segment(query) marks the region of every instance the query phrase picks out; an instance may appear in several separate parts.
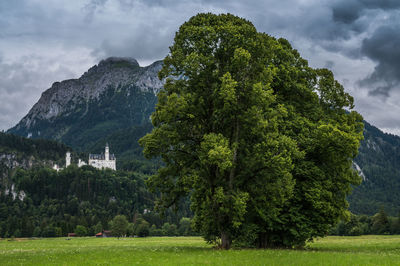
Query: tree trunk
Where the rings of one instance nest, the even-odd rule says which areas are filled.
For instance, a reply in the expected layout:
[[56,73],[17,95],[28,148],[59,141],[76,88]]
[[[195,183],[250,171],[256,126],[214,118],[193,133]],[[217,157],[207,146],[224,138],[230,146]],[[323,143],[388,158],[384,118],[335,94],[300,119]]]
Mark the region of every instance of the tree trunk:
[[265,233],[260,233],[258,237],[257,246],[257,248],[261,248],[265,249],[267,246],[267,237]]
[[231,241],[230,237],[226,232],[222,232],[221,235],[221,249],[226,249],[226,250],[230,249],[231,245]]

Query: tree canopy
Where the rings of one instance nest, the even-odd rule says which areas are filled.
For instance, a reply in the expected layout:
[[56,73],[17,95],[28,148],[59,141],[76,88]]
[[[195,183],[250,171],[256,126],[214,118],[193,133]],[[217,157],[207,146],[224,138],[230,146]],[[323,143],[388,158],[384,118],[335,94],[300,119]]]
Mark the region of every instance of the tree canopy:
[[123,236],[126,235],[128,227],[128,221],[125,215],[118,215],[114,217],[114,218],[111,222],[111,228],[113,236],[117,236],[118,238]]
[[264,33],[259,33],[250,21],[228,14],[198,14],[182,25],[176,35],[159,77],[167,80],[164,88],[158,95],[156,110],[152,115],[153,131],[140,140],[147,158],[160,156],[165,163],[148,182],[149,187],[160,194],[158,205],[161,209],[176,205],[183,196],[190,195],[194,214],[194,226],[210,242],[219,243],[222,248],[230,248],[231,244],[260,247],[301,245],[314,237],[325,235],[340,216],[345,216],[347,207],[346,196],[350,191],[350,185],[361,181],[351,166],[362,137],[362,117],[353,110],[353,99],[334,78],[328,69],[312,69],[287,40],[274,38]]

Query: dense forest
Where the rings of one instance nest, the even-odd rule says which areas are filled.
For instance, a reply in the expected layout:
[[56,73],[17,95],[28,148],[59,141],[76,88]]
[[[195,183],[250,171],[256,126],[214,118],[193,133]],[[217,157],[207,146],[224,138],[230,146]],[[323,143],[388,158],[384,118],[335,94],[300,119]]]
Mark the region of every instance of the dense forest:
[[[154,195],[147,191],[145,182],[149,174],[153,173],[160,163],[158,160],[146,162],[140,155],[142,150],[135,140],[133,143],[129,137],[139,138],[151,128],[148,124],[138,127],[117,131],[108,140],[117,154],[124,154],[118,162],[118,168],[126,169],[119,171],[102,171],[89,167],[78,168],[74,165],[60,172],[49,169],[53,163],[65,165],[65,152],[72,149],[65,145],[51,140],[29,139],[0,132],[0,165],[1,169],[0,196],[0,237],[23,236],[64,236],[71,232],[84,228],[84,235],[93,235],[100,230],[111,229],[111,222],[117,215],[124,215],[129,223],[127,234],[154,235],[176,235],[195,234],[190,228],[191,214],[188,198],[181,202],[178,211],[171,209],[163,216],[154,211]],[[356,161],[362,167],[367,179],[350,195],[351,207],[354,212],[347,221],[342,221],[330,231],[333,235],[389,234],[399,233],[400,224],[398,218],[388,216],[385,211],[392,216],[397,215],[397,204],[387,211],[387,206],[376,214],[376,210],[378,203],[373,198],[383,198],[395,202],[397,191],[386,195],[385,190],[397,187],[397,179],[392,177],[399,173],[391,165],[396,163],[400,142],[398,137],[385,134],[366,122],[365,138]],[[374,169],[393,182],[388,186],[384,178],[376,179],[370,169]],[[77,161],[77,157],[85,158],[86,154],[73,152],[73,161]],[[100,142],[93,146],[100,152],[104,147]],[[368,193],[374,197],[364,197],[362,193]],[[370,153],[371,147],[375,147],[375,153]],[[364,214],[363,210],[368,210],[369,216]],[[132,142],[129,150],[125,148]],[[135,132],[140,132],[136,137]],[[356,209],[360,206],[364,209]]]
[[[168,210],[163,217],[154,210],[154,195],[148,192],[145,183],[147,176],[140,173],[124,171],[99,170],[89,166],[79,168],[73,165],[59,172],[51,169],[40,167],[29,170],[17,169],[11,180],[14,185],[14,191],[9,191],[0,195],[0,237],[42,237],[65,236],[69,233],[75,232],[79,235],[87,235],[92,236],[100,231],[112,229],[112,220],[120,214],[127,218],[128,224],[126,234],[143,236],[152,235],[195,235],[191,227],[191,213],[188,200],[180,201],[179,208]],[[382,208],[378,213],[372,216],[351,214],[348,220],[339,222],[336,227],[332,228],[330,234],[337,235],[388,234],[400,234],[400,217],[389,217]],[[24,190],[23,194],[15,193]]]
[[[77,226],[84,227],[87,231],[87,235],[93,235],[104,229],[109,229],[111,220],[118,215],[124,215],[130,223],[139,222],[147,224],[148,230],[152,229],[152,234],[170,234],[178,229],[183,217],[190,217],[191,213],[187,205],[183,203],[177,212],[169,211],[162,217],[153,211],[153,195],[146,190],[145,183],[146,175],[124,171],[99,170],[89,166],[79,168],[73,165],[59,172],[46,168],[35,168],[30,170],[18,169],[11,179],[15,190],[0,194],[0,237],[21,236],[64,236],[76,230]],[[25,191],[22,195],[19,191]]]

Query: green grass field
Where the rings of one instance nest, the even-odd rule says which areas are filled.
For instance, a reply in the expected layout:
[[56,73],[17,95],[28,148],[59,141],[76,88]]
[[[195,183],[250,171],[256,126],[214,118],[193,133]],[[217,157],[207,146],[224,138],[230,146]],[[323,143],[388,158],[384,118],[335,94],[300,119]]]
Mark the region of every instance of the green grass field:
[[65,238],[41,239],[34,240],[24,239],[18,239],[14,241],[0,240],[0,265],[133,265],[196,265],[200,264],[211,265],[340,265],[400,265],[400,236],[363,236],[359,237],[328,237],[317,240],[313,243],[309,244],[305,250],[259,250],[247,249],[223,251],[214,249],[198,237],[162,237],[140,238],[73,238],[69,241]]

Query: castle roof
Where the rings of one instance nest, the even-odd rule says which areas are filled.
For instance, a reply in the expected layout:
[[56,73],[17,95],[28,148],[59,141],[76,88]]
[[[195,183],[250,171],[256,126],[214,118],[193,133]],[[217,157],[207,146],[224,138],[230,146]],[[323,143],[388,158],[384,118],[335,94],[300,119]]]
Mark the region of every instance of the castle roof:
[[[89,154],[89,159],[100,160],[105,160],[105,156],[102,152],[102,154]],[[114,154],[110,154],[109,156],[109,160],[115,160],[115,156]]]

